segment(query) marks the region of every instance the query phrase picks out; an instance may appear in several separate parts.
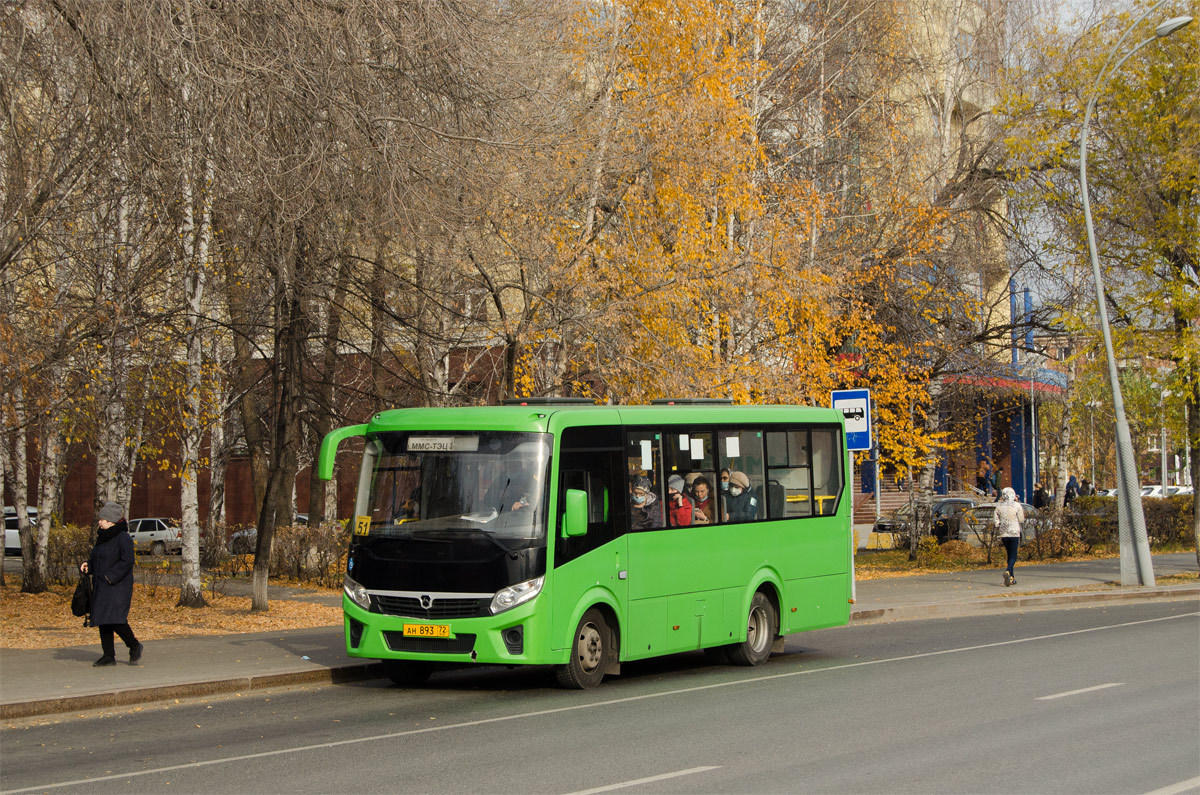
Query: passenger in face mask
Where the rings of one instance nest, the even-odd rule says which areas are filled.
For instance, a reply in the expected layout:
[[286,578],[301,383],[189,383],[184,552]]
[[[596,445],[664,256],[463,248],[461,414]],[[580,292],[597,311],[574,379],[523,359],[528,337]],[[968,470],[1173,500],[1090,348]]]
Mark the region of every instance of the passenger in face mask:
[[724,493],[728,492],[730,484],[731,471],[726,468],[721,470],[720,475],[720,490]]
[[668,478],[667,516],[671,527],[689,526],[693,523],[694,511],[693,503],[686,493],[685,479],[676,473]]
[[748,476],[740,471],[733,471],[730,475],[728,492],[724,499],[724,515],[725,521],[737,522],[752,521],[757,518],[758,508],[758,498],[750,489],[750,482]]
[[634,481],[631,493],[631,527],[635,530],[658,528],[663,527],[663,519],[662,506],[654,493],[651,481],[646,476],[638,476]]

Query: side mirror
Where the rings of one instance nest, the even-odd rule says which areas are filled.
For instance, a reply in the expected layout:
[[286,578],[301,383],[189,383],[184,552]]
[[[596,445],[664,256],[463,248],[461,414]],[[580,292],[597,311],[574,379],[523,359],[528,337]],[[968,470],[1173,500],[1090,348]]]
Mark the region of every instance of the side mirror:
[[588,497],[585,491],[577,489],[567,489],[565,493],[565,507],[563,527],[563,537],[577,537],[586,535],[588,526]]

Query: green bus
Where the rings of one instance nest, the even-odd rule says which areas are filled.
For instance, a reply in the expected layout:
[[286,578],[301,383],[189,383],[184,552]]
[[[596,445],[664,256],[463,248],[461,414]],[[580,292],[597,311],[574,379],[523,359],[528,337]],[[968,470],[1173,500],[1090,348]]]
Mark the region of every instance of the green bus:
[[563,687],[592,688],[624,662],[703,648],[714,659],[755,666],[782,649],[784,634],[847,624],[854,590],[851,481],[842,414],[834,409],[791,406],[737,406],[710,400],[656,401],[650,405],[608,406],[562,398],[505,402],[504,406],[400,409],[378,413],[367,423],[334,430],[322,442],[319,477],[330,479],[338,443],[350,437],[365,438],[343,600],[347,654],[381,660],[390,679],[403,685],[423,683],[435,663],[552,664]]

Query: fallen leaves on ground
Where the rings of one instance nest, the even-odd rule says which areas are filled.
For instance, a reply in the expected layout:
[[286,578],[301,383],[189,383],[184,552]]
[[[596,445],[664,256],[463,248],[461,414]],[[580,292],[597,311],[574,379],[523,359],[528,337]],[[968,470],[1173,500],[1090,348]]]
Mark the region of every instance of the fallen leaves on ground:
[[[141,641],[176,637],[263,632],[336,625],[343,623],[341,607],[296,600],[270,600],[268,612],[250,612],[251,598],[205,593],[208,606],[200,608],[176,607],[180,589],[159,585],[153,588],[136,582],[128,621]],[[0,591],[0,647],[12,649],[57,648],[98,643],[98,629],[82,626],[83,619],[72,615],[69,607],[74,587],[60,587],[38,594],[21,593],[19,584],[10,579]]]
[[[983,598],[1003,598],[1080,593],[1126,589],[1119,581],[1106,581],[1082,586],[1068,587],[1030,591],[1016,591],[984,595]],[[1189,584],[1196,582],[1198,578],[1196,574],[1185,573],[1181,574],[1156,575],[1155,582],[1156,587]]]

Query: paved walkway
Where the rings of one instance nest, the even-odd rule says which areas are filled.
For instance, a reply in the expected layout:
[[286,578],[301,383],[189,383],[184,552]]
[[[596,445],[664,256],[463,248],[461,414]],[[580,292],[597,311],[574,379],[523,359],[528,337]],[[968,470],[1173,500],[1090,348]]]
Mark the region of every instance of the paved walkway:
[[[147,642],[142,663],[96,669],[90,665],[99,655],[98,644],[45,650],[0,650],[0,718],[11,719],[180,698],[250,691],[287,685],[332,683],[381,676],[376,663],[347,657],[341,625],[320,628],[266,633],[194,637]],[[999,570],[873,580],[858,582],[852,622],[873,622],[1015,610],[1029,610],[1145,599],[1191,599],[1200,606],[1200,583],[1142,588],[1113,588],[1103,585],[1119,579],[1119,561],[1110,560],[1017,567],[1017,584],[1007,590],[1000,582]],[[1155,576],[1198,571],[1194,554],[1154,556]],[[1065,588],[1093,590],[1085,593],[1039,594],[1035,592]],[[288,598],[303,599],[303,594],[289,593]],[[118,642],[118,660],[126,656]],[[312,598],[330,599],[327,593]]]

